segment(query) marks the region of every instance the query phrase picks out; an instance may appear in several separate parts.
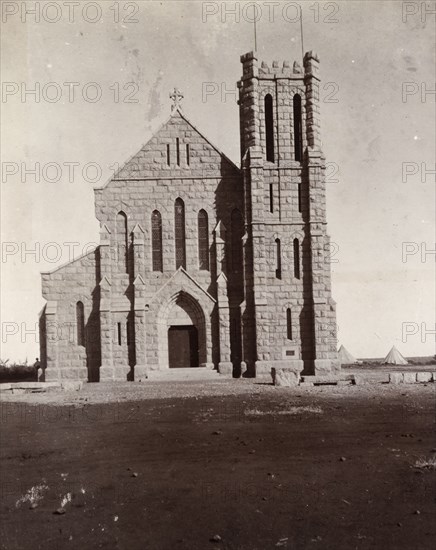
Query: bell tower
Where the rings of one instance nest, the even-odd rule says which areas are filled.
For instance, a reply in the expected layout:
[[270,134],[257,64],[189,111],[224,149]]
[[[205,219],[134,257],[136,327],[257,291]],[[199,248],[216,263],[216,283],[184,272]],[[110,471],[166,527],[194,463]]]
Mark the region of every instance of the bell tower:
[[331,276],[329,258],[329,241],[326,224],[325,175],[326,163],[321,147],[319,103],[319,58],[313,51],[305,54],[303,67],[296,63],[273,61],[271,66],[264,62],[260,64],[254,51],[241,56],[243,75],[238,83],[239,95],[241,150],[244,185],[245,232],[244,249],[245,312],[243,316],[243,337],[244,357],[248,370],[257,375],[270,373],[271,367],[291,367],[298,373],[323,375],[334,373],[340,368],[336,351],[336,318],[335,303],[331,295]]

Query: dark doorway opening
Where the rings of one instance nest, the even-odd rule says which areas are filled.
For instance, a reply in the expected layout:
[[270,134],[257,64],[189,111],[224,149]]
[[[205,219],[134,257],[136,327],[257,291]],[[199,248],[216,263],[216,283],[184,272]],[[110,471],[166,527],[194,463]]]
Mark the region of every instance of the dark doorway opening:
[[171,368],[184,368],[199,367],[198,335],[197,328],[193,326],[171,326],[168,331],[168,344],[169,366]]

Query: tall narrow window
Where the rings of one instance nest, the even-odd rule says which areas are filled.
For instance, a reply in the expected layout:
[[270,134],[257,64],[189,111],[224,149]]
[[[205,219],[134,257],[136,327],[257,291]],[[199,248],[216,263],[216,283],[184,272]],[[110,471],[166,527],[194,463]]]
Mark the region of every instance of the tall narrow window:
[[274,128],[273,105],[273,100],[271,95],[267,94],[264,99],[265,121],[265,128],[266,150],[266,160],[274,163]]
[[189,167],[190,164],[190,145],[188,144],[186,144],[186,162]]
[[276,249],[276,278],[281,279],[281,244],[280,239],[277,238],[275,241]]
[[117,324],[117,339],[118,345],[122,346],[122,337],[121,328],[121,324],[119,321]]
[[270,212],[273,213],[274,211],[274,202],[273,189],[273,185],[271,182],[269,185],[269,204]]
[[287,338],[288,340],[292,340],[293,339],[292,320],[292,313],[291,308],[287,308],[286,317],[287,315]]
[[200,210],[198,217],[198,243],[199,265],[199,270],[209,270],[209,244],[208,221],[208,216],[206,210]]
[[151,216],[152,233],[152,271],[163,271],[162,231],[162,221],[160,211],[154,210]]
[[242,272],[242,246],[243,226],[243,222],[240,210],[236,209],[232,211],[231,218],[231,264],[233,272]]
[[300,279],[300,248],[299,241],[296,237],[293,242],[294,268],[294,274],[295,278]]
[[186,268],[186,256],[185,233],[185,208],[183,200],[179,197],[175,202],[175,256],[176,270],[180,267]]
[[177,166],[180,166],[180,142],[179,138],[176,138],[176,158]]
[[84,308],[84,304],[79,300],[76,304],[76,319],[77,341],[77,345],[81,346],[85,346],[85,327]]
[[127,345],[129,346],[133,344],[133,324],[131,320],[129,318],[126,323],[126,337]]
[[124,212],[120,211],[117,215],[116,222],[116,236],[117,240],[118,260],[119,264],[122,266],[126,273],[128,273],[128,236],[127,217]]
[[302,211],[302,185],[300,182],[298,185],[298,207],[300,214]]
[[302,131],[302,112],[301,97],[299,94],[295,94],[293,100],[293,108],[294,130],[294,152],[295,160],[301,162],[303,159]]
[[167,164],[169,167],[171,162],[170,153],[170,144],[167,144],[166,149]]

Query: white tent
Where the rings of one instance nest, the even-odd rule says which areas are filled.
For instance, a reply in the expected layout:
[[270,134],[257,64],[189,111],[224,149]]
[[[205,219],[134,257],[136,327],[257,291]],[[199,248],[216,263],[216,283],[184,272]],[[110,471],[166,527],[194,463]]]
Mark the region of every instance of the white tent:
[[388,364],[405,365],[409,363],[407,361],[396,348],[394,345],[382,363],[384,364]]
[[341,345],[338,351],[338,358],[341,364],[341,365],[354,364],[358,363],[357,359],[342,345]]

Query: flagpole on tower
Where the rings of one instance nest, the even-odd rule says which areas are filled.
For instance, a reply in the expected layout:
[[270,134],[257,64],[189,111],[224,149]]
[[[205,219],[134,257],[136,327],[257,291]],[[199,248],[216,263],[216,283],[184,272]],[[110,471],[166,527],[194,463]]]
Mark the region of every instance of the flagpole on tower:
[[256,8],[256,4],[253,4],[253,10],[254,34],[254,51],[257,52],[257,34],[256,15],[257,13]]
[[304,62],[304,46],[303,27],[303,14],[302,7],[300,4],[300,26],[301,44],[302,54],[303,64]]

